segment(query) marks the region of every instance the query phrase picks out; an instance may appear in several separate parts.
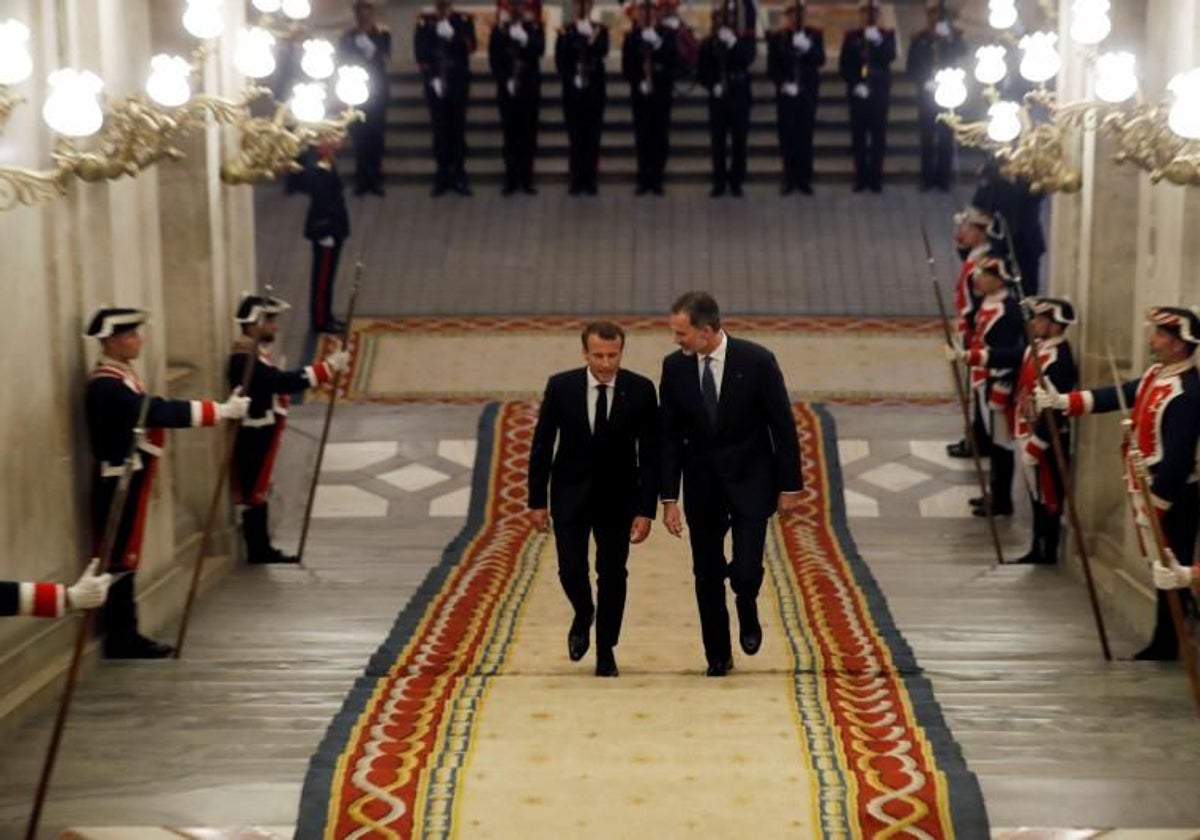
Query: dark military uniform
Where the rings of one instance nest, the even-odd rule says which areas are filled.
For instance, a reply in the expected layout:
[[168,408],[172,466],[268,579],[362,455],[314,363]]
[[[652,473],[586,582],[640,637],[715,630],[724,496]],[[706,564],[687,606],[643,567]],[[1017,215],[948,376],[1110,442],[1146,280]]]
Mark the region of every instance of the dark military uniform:
[[305,220],[304,235],[311,242],[312,260],[310,276],[310,328],[315,332],[340,332],[342,325],[332,314],[333,291],[343,244],[350,236],[349,216],[344,196],[343,183],[332,154],[314,154],[306,161],[297,186],[311,197]]
[[[735,195],[741,195],[741,187],[746,175],[746,149],[752,101],[750,69],[756,57],[756,37],[751,32],[736,34],[736,40],[730,47],[716,35],[709,36],[701,43],[698,67],[698,80],[709,92],[708,105],[712,167],[712,195],[721,195],[728,184]],[[727,145],[731,145],[731,154],[727,163]]]
[[[533,185],[534,161],[536,157],[541,77],[540,60],[546,50],[544,28],[536,18],[520,17],[509,23],[499,24],[492,29],[489,45],[489,63],[496,83],[503,138],[503,150],[505,166],[504,193],[510,194],[519,188],[530,193],[535,192]],[[524,43],[513,35],[513,28],[519,25],[525,34]]]
[[918,87],[918,121],[921,159],[920,184],[923,189],[936,188],[948,190],[951,184],[953,156],[953,138],[949,127],[937,121],[937,116],[941,110],[934,100],[934,75],[938,70],[955,65],[966,55],[967,50],[962,31],[955,27],[948,27],[948,34],[942,35],[932,26],[916,34],[908,48],[906,69]]
[[866,36],[866,30],[862,28],[848,30],[841,47],[839,63],[840,75],[846,84],[850,115],[855,190],[869,189],[879,191],[882,185],[884,159],[886,152],[886,130],[890,97],[891,65],[896,56],[895,32],[878,26],[882,37],[879,43],[872,43]]
[[563,108],[569,143],[569,189],[571,194],[596,192],[602,127],[606,100],[606,76],[604,63],[610,47],[608,30],[603,25],[589,22],[592,32],[590,36],[580,33],[576,22],[561,29],[556,42],[555,64],[562,83]]
[[1046,248],[1041,216],[1043,194],[1033,192],[1025,180],[1010,181],[1002,176],[994,162],[984,166],[980,181],[971,203],[1003,218],[1012,238],[1012,256],[1020,271],[1022,288],[1026,296],[1037,295],[1040,283],[1040,262]]
[[[820,68],[825,64],[826,58],[823,31],[817,27],[804,26],[799,29],[787,27],[772,32],[768,38],[768,74],[776,88],[777,131],[784,171],[783,190],[786,194],[794,188],[810,194],[813,174],[813,143],[816,111],[819,99]],[[809,42],[806,48],[795,43],[796,37],[801,31]]]
[[61,584],[42,582],[32,582],[0,581],[0,616],[26,616],[56,618],[65,614],[67,605],[66,586]]
[[467,106],[471,76],[469,58],[476,48],[476,38],[473,20],[469,15],[451,12],[446,19],[453,30],[448,39],[438,33],[439,18],[432,14],[420,15],[414,34],[414,54],[424,80],[424,93],[429,112],[433,135],[433,149],[437,169],[433,187],[434,194],[439,195],[451,187],[463,194],[470,194],[465,174],[466,142],[465,138]]
[[649,190],[661,194],[669,148],[669,136],[676,58],[675,33],[660,24],[652,27],[660,39],[656,47],[643,39],[643,28],[635,26],[626,33],[622,47],[622,74],[630,85],[637,163],[637,190],[640,195]]
[[387,107],[390,95],[387,65],[391,55],[391,35],[385,26],[376,26],[366,33],[354,28],[344,33],[336,47],[339,63],[362,66],[368,73],[369,98],[359,107],[364,115],[364,120],[350,125],[355,155],[355,193],[371,192],[383,194],[383,162]]

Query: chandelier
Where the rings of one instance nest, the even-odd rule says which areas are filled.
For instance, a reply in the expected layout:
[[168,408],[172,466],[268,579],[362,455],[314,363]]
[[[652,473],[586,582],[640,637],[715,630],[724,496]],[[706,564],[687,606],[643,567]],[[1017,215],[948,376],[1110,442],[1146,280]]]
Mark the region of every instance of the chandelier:
[[[299,169],[296,157],[310,144],[342,140],[349,124],[362,116],[355,108],[369,98],[367,72],[357,65],[335,67],[333,44],[320,38],[304,41],[301,68],[309,80],[296,84],[287,102],[275,103],[270,90],[256,83],[275,73],[275,40],[311,14],[310,0],[252,0],[260,15],[257,24],[236,34],[233,64],[248,81],[240,97],[231,99],[198,91],[204,68],[226,26],[220,0],[187,0],[181,23],[200,42],[189,58],[166,54],[152,56],[144,91],[108,100],[102,79],[91,71],[63,67],[50,73],[42,117],[56,136],[51,158],[54,167],[46,170],[0,167],[0,211],[41,202],[66,193],[72,180],[94,182],[134,176],[160,161],[182,159],[181,141],[213,124],[232,127],[239,133],[235,153],[224,158],[219,177],[228,184],[247,184]],[[17,20],[0,21],[0,131],[15,108],[27,100],[14,89],[31,78],[30,29]],[[273,102],[269,115],[256,115],[254,106]],[[331,82],[338,104],[328,101]]]
[[[1127,51],[1099,52],[1099,47],[1112,30],[1109,0],[1072,0],[1069,38],[1083,50],[1088,98],[1062,103],[1053,88],[1062,66],[1054,31],[1031,31],[1018,39],[1013,31],[1019,24],[1014,0],[989,0],[989,25],[998,32],[997,42],[982,46],[975,52],[974,81],[980,85],[987,118],[970,121],[955,112],[969,100],[968,79],[963,68],[943,68],[935,74],[935,102],[947,112],[939,115],[959,144],[986,150],[995,157],[1005,177],[1025,180],[1035,192],[1075,192],[1082,186],[1082,176],[1074,160],[1081,131],[1098,131],[1115,141],[1117,163],[1130,163],[1146,171],[1154,184],[1164,179],[1177,185],[1200,185],[1200,68],[1177,74],[1167,86],[1167,97],[1157,104],[1144,101],[1137,76],[1135,56]],[[1016,78],[1011,73],[1010,52],[1020,51]],[[1011,91],[1026,88],[1019,96]]]

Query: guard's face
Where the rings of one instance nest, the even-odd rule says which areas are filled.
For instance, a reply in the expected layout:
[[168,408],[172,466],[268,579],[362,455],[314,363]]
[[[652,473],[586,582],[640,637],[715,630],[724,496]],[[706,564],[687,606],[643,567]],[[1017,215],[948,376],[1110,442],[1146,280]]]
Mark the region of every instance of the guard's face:
[[1040,340],[1050,338],[1059,333],[1058,326],[1049,315],[1043,313],[1035,316],[1032,321],[1032,330],[1034,337]]
[[589,19],[591,11],[591,4],[590,0],[582,0],[584,1],[577,4],[577,20],[585,20]]
[[972,249],[984,242],[986,238],[986,234],[982,228],[972,224],[961,224],[956,228],[955,235],[955,242],[957,247],[968,249]]
[[1169,364],[1181,360],[1186,357],[1188,344],[1171,331],[1157,326],[1151,329],[1149,341],[1149,348],[1156,362],[1163,364]]
[[105,354],[119,361],[130,361],[139,357],[143,342],[143,338],[140,328],[131,330],[127,330],[104,339],[102,344]]
[[266,315],[261,320],[258,327],[257,337],[260,342],[265,344],[269,344],[275,341],[279,328],[277,316],[273,315]]
[[355,13],[356,21],[359,27],[365,29],[373,27],[375,23],[375,7],[371,4],[360,4],[355,6]]
[[985,296],[993,293],[999,290],[1003,285],[1003,279],[992,273],[980,271],[974,274],[972,281],[973,287],[977,295]]
[[449,13],[451,6],[450,0],[438,0],[435,7],[437,12],[440,16],[444,16]]
[[863,8],[858,11],[860,25],[865,28],[872,25],[872,15],[870,10],[866,8]]
[[689,316],[684,312],[671,314],[669,321],[673,336],[673,341],[684,353],[689,355],[705,352],[716,344],[716,332],[711,326],[697,327],[691,324]]
[[623,343],[620,338],[606,339],[594,334],[587,337],[587,346],[583,355],[586,363],[593,376],[602,383],[611,383],[615,377],[620,367],[623,350]]

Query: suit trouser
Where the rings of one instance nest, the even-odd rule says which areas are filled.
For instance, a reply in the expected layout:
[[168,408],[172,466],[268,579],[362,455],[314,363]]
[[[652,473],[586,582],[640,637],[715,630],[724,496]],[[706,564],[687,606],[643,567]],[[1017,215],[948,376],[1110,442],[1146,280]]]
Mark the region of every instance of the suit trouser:
[[850,112],[852,151],[855,168],[855,185],[878,186],[882,184],[883,162],[886,151],[886,136],[888,105],[888,93],[872,92],[867,99],[850,96]]
[[655,94],[644,96],[635,89],[632,104],[637,162],[637,182],[640,187],[662,186],[669,150],[669,136],[671,96]]
[[[1200,518],[1200,485],[1193,483],[1188,485],[1181,496],[1162,518],[1161,522],[1164,538],[1182,566],[1190,566],[1194,564],[1198,522]],[[1158,650],[1174,651],[1179,648],[1166,594],[1160,589],[1157,593],[1156,620],[1150,646]],[[1189,590],[1180,590],[1185,613],[1194,612],[1194,600]]]
[[796,186],[810,186],[813,175],[813,140],[815,125],[816,98],[808,96],[787,96],[781,93],[776,96],[777,124],[781,156],[783,160],[785,183]]
[[713,186],[724,188],[727,180],[738,186],[744,181],[746,173],[746,150],[751,106],[748,91],[734,89],[725,91],[725,95],[719,98],[710,95],[708,103]]
[[358,189],[374,189],[382,186],[383,181],[382,170],[386,116],[386,102],[384,103],[370,103],[363,108],[364,120],[350,125],[356,163],[355,184]]
[[[737,598],[753,601],[758,595],[764,576],[763,557],[768,519],[747,518],[735,509],[722,489],[714,487],[709,503],[700,510],[698,505],[685,503],[693,561],[694,584],[706,658],[709,663],[723,663],[731,657],[732,651],[724,581],[727,576]],[[732,561],[726,565],[724,550],[725,535],[732,531]]]
[[569,144],[569,172],[572,186],[595,188],[597,182],[601,136],[605,103],[605,92],[602,86],[579,91],[571,90],[563,94],[563,105]]
[[426,99],[433,131],[433,151],[437,168],[436,179],[439,184],[446,185],[464,175],[466,152],[465,136],[467,93],[466,86],[459,93],[448,92],[444,98],[438,98],[426,84]]
[[[558,558],[559,577],[563,590],[578,616],[596,616],[596,644],[598,648],[615,647],[618,643],[626,599],[627,571],[632,517],[604,519],[590,517],[586,514],[566,522],[555,521],[554,531]],[[595,607],[593,602],[588,559],[589,536],[594,536],[596,544],[596,564],[597,586]]]
[[538,87],[530,83],[529,89],[518,88],[517,96],[510,96],[505,89],[498,94],[503,138],[503,154],[505,165],[505,183],[511,186],[532,186],[534,161],[537,151],[537,137],[540,97]]
[[937,121],[940,110],[927,94],[922,94],[918,104],[918,121],[920,144],[920,176],[922,184],[946,188],[950,185],[952,174],[953,150],[953,141],[952,134],[948,126]]
[[1022,248],[1019,243],[1015,243],[1015,258],[1021,273],[1021,282],[1023,294],[1027,296],[1034,296],[1039,293],[1040,277],[1040,264],[1041,254]]
[[312,264],[310,282],[310,326],[315,331],[324,330],[332,318],[332,309],[333,289],[342,247],[342,240],[336,238],[334,245],[330,247],[320,245],[318,240],[312,240]]

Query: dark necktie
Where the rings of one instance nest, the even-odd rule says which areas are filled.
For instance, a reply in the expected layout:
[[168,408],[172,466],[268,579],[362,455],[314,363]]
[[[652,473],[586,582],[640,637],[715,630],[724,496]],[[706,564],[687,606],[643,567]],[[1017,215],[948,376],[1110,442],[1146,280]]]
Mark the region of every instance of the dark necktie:
[[717,421],[718,397],[715,379],[711,366],[713,360],[711,356],[704,356],[704,368],[701,380],[701,388],[704,405],[712,426],[715,428]]
[[597,384],[598,393],[593,424],[593,437],[598,439],[604,436],[608,425],[608,405],[607,392],[608,386],[605,384]]

